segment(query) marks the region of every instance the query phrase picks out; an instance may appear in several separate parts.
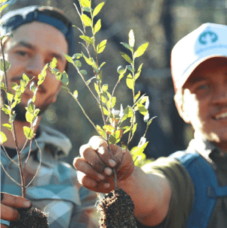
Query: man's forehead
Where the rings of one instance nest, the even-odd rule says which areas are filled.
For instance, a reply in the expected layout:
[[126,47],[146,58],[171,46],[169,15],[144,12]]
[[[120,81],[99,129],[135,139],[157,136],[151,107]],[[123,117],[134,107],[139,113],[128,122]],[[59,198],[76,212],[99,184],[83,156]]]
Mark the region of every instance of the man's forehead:
[[71,24],[65,16],[56,9],[52,8],[50,9],[47,7],[41,8],[43,7],[35,6],[29,6],[27,7],[26,7],[11,11],[4,15],[1,20],[3,22],[1,26],[1,33],[2,35],[13,32],[14,31],[28,24],[35,22],[42,22],[44,26],[45,25],[49,25],[54,27],[55,28],[63,34],[68,44],[68,52],[73,52],[74,46],[72,26]]
[[61,32],[54,28],[48,25],[38,22],[31,22],[33,23],[23,25],[14,31],[13,37],[10,37],[6,45],[6,51],[10,49],[20,48],[26,48],[33,51],[39,51],[50,56],[55,57],[60,60],[64,62],[65,61],[64,54],[65,53],[67,53],[68,47],[67,40],[66,42],[65,38]]

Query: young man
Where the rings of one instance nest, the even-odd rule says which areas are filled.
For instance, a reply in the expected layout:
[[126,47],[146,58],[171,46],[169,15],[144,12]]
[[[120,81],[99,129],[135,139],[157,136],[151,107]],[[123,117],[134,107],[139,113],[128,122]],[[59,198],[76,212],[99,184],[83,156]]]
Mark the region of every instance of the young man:
[[175,91],[175,102],[179,113],[185,122],[191,124],[195,133],[194,138],[184,152],[175,153],[168,158],[161,158],[147,165],[141,169],[131,165],[133,161],[130,153],[116,146],[111,147],[113,154],[107,151],[107,143],[99,137],[92,137],[88,144],[82,146],[80,150],[81,157],[77,157],[74,162],[75,167],[79,170],[78,175],[79,181],[87,188],[99,192],[108,192],[114,188],[113,181],[109,178],[113,173],[112,169],[118,166],[118,176],[127,173],[118,183],[118,187],[126,191],[131,197],[135,205],[134,214],[140,223],[148,227],[158,227],[179,228],[183,227],[194,228],[227,228],[227,101],[227,26],[207,23],[198,28],[179,41],[172,50],[171,63],[172,75]]
[[[14,208],[28,208],[32,205],[48,213],[48,217],[49,227],[55,228],[84,227],[96,227],[91,218],[96,198],[96,194],[87,190],[78,183],[75,169],[64,163],[58,161],[59,157],[67,155],[71,147],[71,144],[68,138],[59,132],[46,126],[39,125],[42,116],[39,114],[37,123],[34,130],[36,134],[31,146],[28,142],[21,155],[23,164],[30,153],[24,174],[25,178],[25,185],[29,185],[26,196],[28,201],[19,196],[22,190],[6,175],[6,171],[16,182],[21,182],[17,162],[17,157],[16,146],[10,131],[3,127],[1,129],[7,137],[7,141],[1,146],[1,162],[5,170],[1,169],[1,204],[1,219],[2,227],[7,227],[9,221],[18,219],[20,213]],[[7,82],[8,90],[13,93],[12,83],[19,83],[24,73],[30,78],[34,77],[33,81],[37,83],[39,74],[45,65],[55,57],[58,61],[57,66],[58,70],[62,72],[66,69],[67,63],[63,53],[72,54],[73,48],[73,38],[72,25],[68,20],[59,10],[49,7],[31,6],[12,11],[2,17],[1,35],[11,32],[14,37],[9,37],[4,43],[4,53],[7,60],[11,65],[10,69],[7,72]],[[61,82],[48,70],[44,81],[37,91],[35,104],[40,110],[41,115],[51,103],[55,102],[61,87]],[[26,107],[33,94],[28,87],[22,95],[21,102],[15,109],[17,115],[14,122],[18,148],[22,149],[26,141],[23,131],[23,127],[29,125],[25,118]],[[2,110],[1,115],[1,125],[8,122],[8,116]],[[2,99],[1,106],[7,103],[4,92],[2,92]],[[15,162],[11,162],[9,156]]]

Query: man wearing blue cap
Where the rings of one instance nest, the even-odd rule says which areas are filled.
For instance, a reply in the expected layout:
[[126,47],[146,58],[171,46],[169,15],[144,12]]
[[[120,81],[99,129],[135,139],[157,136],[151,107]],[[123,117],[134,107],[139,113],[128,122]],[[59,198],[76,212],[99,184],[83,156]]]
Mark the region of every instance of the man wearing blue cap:
[[[35,105],[41,110],[34,130],[36,134],[36,139],[32,144],[25,147],[21,155],[23,163],[27,162],[24,174],[27,185],[31,182],[27,190],[27,201],[21,197],[21,189],[6,174],[6,172],[16,181],[20,183],[20,177],[17,162],[17,155],[15,143],[12,135],[10,131],[3,127],[1,129],[7,137],[7,141],[1,147],[1,162],[5,170],[1,170],[1,219],[2,227],[7,227],[9,221],[19,219],[19,212],[14,208],[28,208],[32,205],[48,213],[48,217],[49,227],[56,228],[79,227],[96,227],[96,224],[92,221],[91,217],[96,199],[96,194],[84,188],[78,183],[75,169],[64,163],[58,161],[59,157],[66,156],[71,148],[71,144],[69,140],[66,136],[59,132],[46,126],[40,125],[41,115],[50,104],[55,102],[61,87],[61,82],[48,70],[47,75],[43,83],[37,91]],[[34,82],[37,83],[38,79],[38,75],[46,64],[50,62],[54,56],[57,60],[57,69],[62,72],[67,68],[67,62],[64,56],[64,52],[72,56],[73,50],[73,40],[72,25],[64,15],[59,10],[50,7],[31,6],[11,11],[2,17],[1,36],[11,32],[14,37],[8,37],[4,42],[4,51],[6,59],[12,65],[7,72],[8,91],[14,92],[11,87],[13,83],[19,83],[24,73],[30,78],[34,77]],[[25,115],[27,103],[33,95],[28,87],[22,95],[21,103],[15,107],[16,115],[14,123],[17,139],[18,148],[22,149],[26,141],[23,131],[23,126],[30,126],[26,121]],[[1,111],[1,124],[8,123],[8,115]],[[3,92],[1,106],[8,103]],[[30,152],[29,161],[25,160]],[[36,175],[35,180],[31,180]],[[10,161],[9,157],[14,161]]]
[[174,100],[179,113],[185,122],[192,125],[194,132],[194,138],[185,151],[179,151],[166,158],[160,158],[142,168],[133,167],[132,157],[128,151],[112,145],[113,154],[108,152],[108,147],[105,141],[98,137],[92,137],[88,144],[82,146],[80,150],[81,157],[77,157],[74,162],[74,166],[79,170],[78,177],[80,183],[89,189],[99,192],[109,192],[115,188],[112,178],[105,178],[113,175],[113,168],[117,167],[117,176],[123,176],[117,186],[127,192],[131,197],[135,205],[134,214],[138,221],[146,227],[175,228],[227,228],[227,222],[227,97],[227,26],[207,22],[180,40],[172,50],[171,61],[172,76],[175,92]]

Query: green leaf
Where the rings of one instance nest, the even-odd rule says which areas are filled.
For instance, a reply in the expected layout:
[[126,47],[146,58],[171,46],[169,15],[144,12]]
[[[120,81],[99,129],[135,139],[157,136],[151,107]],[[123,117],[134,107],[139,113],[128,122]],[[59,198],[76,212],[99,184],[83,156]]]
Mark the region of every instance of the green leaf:
[[68,85],[69,82],[68,75],[65,70],[62,74],[61,82],[65,85]]
[[103,62],[100,66],[99,69],[101,69],[106,63],[107,62]]
[[29,77],[25,74],[22,75],[23,80],[27,83],[30,81]]
[[129,71],[133,73],[134,71],[131,65],[127,65],[126,67]]
[[127,74],[126,83],[129,89],[134,89],[135,83],[135,82],[131,74],[129,74],[128,76]]
[[132,132],[133,136],[134,134],[137,129],[137,122],[133,127]]
[[114,127],[111,125],[104,125],[103,128],[105,131],[106,132],[109,134],[110,134],[114,131]]
[[82,35],[78,37],[82,38],[81,39],[90,44],[93,44],[94,41],[92,37],[84,36],[86,35]]
[[35,109],[34,101],[33,103],[32,99],[31,98],[28,102],[28,103],[27,107],[29,112],[33,113]]
[[83,56],[81,53],[77,53],[73,55],[72,60],[76,61],[74,60],[79,59]]
[[76,66],[78,68],[82,67],[82,63],[78,60],[75,60],[74,63]]
[[48,65],[49,64],[46,64],[41,72],[38,76],[39,81],[38,81],[37,85],[40,86],[44,81],[46,76],[46,72]]
[[94,17],[99,13],[103,6],[104,6],[105,2],[101,2],[103,3],[98,4],[95,8],[93,12],[93,17]]
[[87,75],[87,71],[85,70],[80,70],[80,72],[83,76]]
[[1,64],[1,70],[4,72],[6,69],[6,71],[10,68],[11,64],[7,61],[5,60],[5,70],[4,68],[4,63],[3,59],[0,60]]
[[154,119],[158,116],[155,116],[153,117],[149,120],[147,124],[148,126],[152,123],[153,119]]
[[142,67],[143,67],[143,63],[141,64],[140,65],[138,69],[137,73],[136,73],[134,78],[135,80],[138,79],[141,73]]
[[148,112],[148,111],[145,107],[145,106],[141,104],[137,104],[138,109],[139,111],[142,115],[146,115]]
[[12,130],[12,126],[10,124],[6,123],[1,125],[3,126],[9,130],[11,131]]
[[6,93],[7,89],[5,86],[4,82],[1,82],[1,89],[5,91]]
[[118,66],[117,71],[119,74],[122,74],[127,70],[121,66]]
[[[11,88],[16,91],[19,89],[19,85],[16,83],[12,83]],[[34,83],[33,81],[31,84]]]
[[2,144],[7,141],[7,138],[5,134],[1,131],[0,134],[0,144]]
[[134,54],[134,58],[136,58],[142,56],[146,50],[149,44],[148,42],[144,44],[143,44],[140,46],[138,48],[135,52]]
[[141,94],[140,90],[134,97],[135,102],[140,96]]
[[5,4],[0,7],[0,12],[2,12],[7,6],[8,8],[8,4]]
[[132,63],[132,59],[125,53],[124,52],[120,52],[121,55],[127,62],[131,64]]
[[72,57],[68,56],[70,55],[64,54],[65,57],[67,61],[73,64],[74,63]]
[[94,59],[92,58],[87,58],[83,53],[83,57],[87,64],[93,66],[94,64]]
[[34,118],[34,114],[32,114],[32,113],[27,111],[25,115],[26,119],[27,122],[32,123]]
[[126,126],[124,127],[123,128],[124,132],[122,133],[124,134],[130,131],[131,129],[131,127],[130,126]]
[[[104,115],[107,115],[108,117],[109,113],[108,110],[104,107],[102,107],[102,108]],[[101,106],[100,107],[101,109]]]
[[73,97],[76,99],[78,99],[78,91],[76,89],[73,93]]
[[35,93],[36,89],[35,83],[33,82],[32,81],[29,87],[31,92]]
[[90,8],[88,7],[83,7],[83,11],[91,13],[90,12]]
[[97,94],[99,95],[100,94],[98,85],[96,84],[98,83],[94,83],[94,87]]
[[32,139],[34,135],[33,130],[26,126],[23,127],[24,135],[25,135],[27,139],[31,140]]
[[149,142],[148,141],[141,146],[142,147],[137,146],[132,148],[130,152],[131,152],[132,155],[134,155],[138,156],[142,154],[143,154],[143,153]]
[[103,95],[101,95],[100,98],[102,103],[106,104],[107,102],[107,98]]
[[1,109],[6,115],[10,115],[11,112],[9,108],[3,107]]
[[125,73],[121,74],[119,76],[119,81],[124,77]]
[[57,67],[57,59],[54,57],[50,63],[50,67],[53,69]]
[[135,38],[133,30],[130,30],[128,37],[129,35],[129,43],[130,47],[132,47],[133,48],[135,44]]
[[83,21],[84,26],[91,26],[92,24],[91,17],[90,19],[87,15],[83,14],[81,16],[82,23]]
[[129,106],[127,106],[124,111],[123,113],[124,113],[123,117],[121,118],[121,122],[122,122],[128,118],[132,117],[133,115],[133,111],[131,107]]
[[99,19],[95,25],[94,28],[94,32],[93,30],[94,34],[95,35],[101,28],[101,19]]
[[112,97],[112,99],[107,102],[107,105],[108,109],[112,109],[115,105],[116,103],[116,97]]
[[142,104],[146,102],[148,98],[149,100],[149,97],[147,96],[143,96],[138,100],[138,104]]
[[97,45],[97,53],[99,54],[103,52],[106,47],[107,40],[104,40],[100,42],[101,43]]
[[102,91],[105,92],[108,90],[108,84],[104,84],[102,87]]
[[13,101],[13,97],[14,97],[12,93],[11,92],[7,92],[7,97],[8,101],[12,102]]
[[101,135],[105,140],[107,136],[105,131],[98,125],[96,125],[96,128],[100,135]]
[[120,140],[122,136],[122,130],[118,130],[114,132],[114,137],[116,138],[116,142],[114,143],[118,143]]
[[115,144],[116,142],[117,141],[115,137],[111,134],[108,139],[109,143],[111,144]]
[[82,7],[90,7],[91,5],[91,1],[89,0],[79,0]]
[[129,45],[127,43],[121,42],[122,45],[126,48],[132,52],[133,50],[133,48]]

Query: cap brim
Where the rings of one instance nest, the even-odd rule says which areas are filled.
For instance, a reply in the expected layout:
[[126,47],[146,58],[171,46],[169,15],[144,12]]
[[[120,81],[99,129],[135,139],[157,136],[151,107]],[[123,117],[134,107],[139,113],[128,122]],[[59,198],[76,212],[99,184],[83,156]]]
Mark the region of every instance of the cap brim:
[[180,82],[179,80],[176,86],[176,89],[182,88],[183,86],[186,82],[194,70],[203,62],[207,60],[212,58],[219,57],[227,58],[227,53],[225,54],[220,54],[222,55],[218,54],[220,55],[217,54],[206,56],[203,58],[201,58],[189,67],[186,72],[182,75]]

